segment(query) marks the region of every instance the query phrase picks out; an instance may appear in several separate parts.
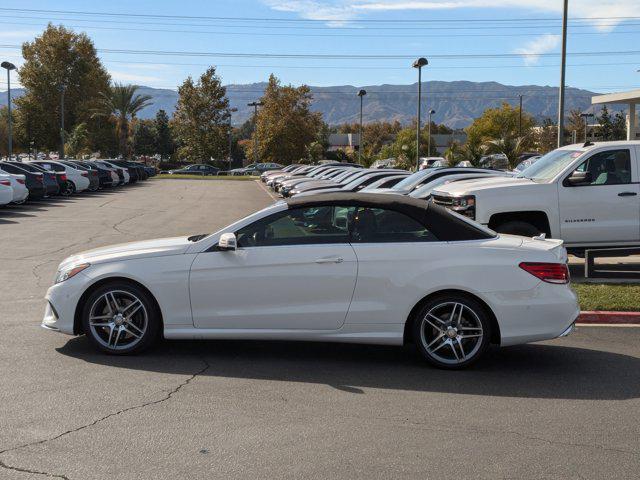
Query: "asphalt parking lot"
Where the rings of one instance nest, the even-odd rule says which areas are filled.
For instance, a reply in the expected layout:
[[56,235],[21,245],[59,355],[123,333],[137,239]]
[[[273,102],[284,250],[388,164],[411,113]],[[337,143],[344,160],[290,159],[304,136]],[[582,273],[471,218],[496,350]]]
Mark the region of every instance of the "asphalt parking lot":
[[95,247],[139,239],[210,232],[273,201],[257,183],[246,181],[155,180],[117,192],[107,192],[41,202],[0,210],[0,376],[0,479],[55,478],[69,479],[370,478],[633,478],[640,469],[640,328],[584,327],[568,338],[494,351],[485,360],[469,371],[445,372],[426,366],[410,348],[323,344],[213,341],[164,342],[146,355],[118,358],[95,353],[85,339],[50,333],[39,328],[44,306],[43,298],[59,262],[69,254]]

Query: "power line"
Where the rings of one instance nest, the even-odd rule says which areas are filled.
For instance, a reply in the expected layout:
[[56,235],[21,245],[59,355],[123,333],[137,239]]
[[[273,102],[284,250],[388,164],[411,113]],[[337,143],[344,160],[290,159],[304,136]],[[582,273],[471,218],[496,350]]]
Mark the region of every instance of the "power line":
[[[442,34],[394,34],[386,35],[371,33],[352,34],[338,33],[323,34],[288,32],[289,33],[275,32],[251,32],[252,36],[314,37],[327,38],[339,38],[343,37],[350,38],[441,38]],[[221,35],[248,36],[246,31],[214,31],[192,30],[153,29],[139,28],[111,27],[88,25],[73,25],[65,24],[66,27],[80,29],[89,29],[117,31],[148,32],[155,32],[165,34],[169,33],[192,34]],[[465,34],[447,33],[447,37],[530,37],[531,33],[483,33]],[[575,32],[571,35],[583,35],[640,34],[640,31],[635,30],[631,31],[619,31],[607,32],[603,31],[587,32]],[[41,23],[10,22],[4,22],[0,21],[0,24],[22,25],[33,26],[41,26]],[[537,32],[537,35],[556,35],[556,32]]]
[[[525,17],[517,18],[475,19],[379,19],[337,19],[333,18],[317,19],[311,19],[272,17],[249,17],[201,16],[146,14],[111,12],[35,9],[2,8],[0,10],[27,13],[37,13],[71,15],[144,18],[173,19],[202,20],[247,21],[268,22],[325,23],[339,21],[347,21],[353,23],[442,23],[463,21],[468,22],[506,22],[529,21],[557,21],[556,18],[543,17],[539,18],[529,18]],[[573,17],[569,20],[576,21],[616,20],[639,19],[640,17],[624,16],[612,16],[608,17]]]
[[[235,58],[254,58],[309,59],[323,60],[328,59],[363,60],[379,59],[384,60],[402,59],[407,60],[415,58],[416,54],[409,55],[401,54],[284,54],[262,53],[207,52],[185,51],[150,50],[116,49],[104,49],[98,48],[99,52],[121,54],[160,56],[183,56],[206,57]],[[429,58],[446,59],[482,59],[534,57],[556,57],[560,54],[549,52],[545,53],[522,52],[518,53],[492,53],[482,54],[478,53],[468,54],[430,54]],[[595,56],[632,55],[640,54],[638,50],[622,51],[573,52],[566,55],[570,56],[589,57]],[[22,48],[18,45],[0,44],[0,48]]]
[[[95,19],[52,18],[50,17],[18,16],[5,15],[4,18],[32,19],[39,19],[51,22],[69,21],[74,22],[95,22],[117,24],[152,25],[166,26],[234,28],[271,29],[304,30],[318,30],[327,31],[327,26],[318,27],[306,25],[300,26],[279,24],[269,25],[217,24],[207,24],[179,23],[128,21],[123,20]],[[532,29],[539,30],[543,28],[560,28],[560,24],[533,24],[525,25],[516,22],[513,26],[501,24],[495,25],[469,26],[467,20],[459,20],[460,27],[450,25],[444,26],[428,26],[429,30],[495,30]],[[360,31],[369,30],[379,31],[384,30],[412,30],[423,31],[425,26],[413,26],[401,25],[394,27],[360,25],[355,27],[342,25],[333,27],[331,31],[350,30]],[[593,28],[593,24],[579,24],[570,24],[571,29],[580,28]],[[603,23],[599,20],[598,27],[616,27],[621,23]],[[625,22],[624,26],[638,26],[640,23],[633,23]],[[636,17],[627,17],[631,20]],[[85,28],[79,26],[73,28]]]

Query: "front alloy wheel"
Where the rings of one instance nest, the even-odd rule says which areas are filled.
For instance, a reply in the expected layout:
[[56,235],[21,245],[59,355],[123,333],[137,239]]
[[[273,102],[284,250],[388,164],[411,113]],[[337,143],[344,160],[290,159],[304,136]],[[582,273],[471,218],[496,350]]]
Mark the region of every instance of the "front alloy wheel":
[[441,368],[454,369],[463,368],[477,361],[485,351],[488,346],[491,335],[491,325],[483,308],[476,302],[470,299],[448,296],[435,299],[423,307],[416,319],[414,326],[414,338],[420,351],[427,361]]
[[134,285],[124,284],[112,284],[101,288],[96,291],[88,298],[83,311],[83,323],[84,331],[93,343],[100,349],[108,353],[117,354],[125,354],[138,352],[150,346],[157,337],[159,325],[157,309],[147,293]]

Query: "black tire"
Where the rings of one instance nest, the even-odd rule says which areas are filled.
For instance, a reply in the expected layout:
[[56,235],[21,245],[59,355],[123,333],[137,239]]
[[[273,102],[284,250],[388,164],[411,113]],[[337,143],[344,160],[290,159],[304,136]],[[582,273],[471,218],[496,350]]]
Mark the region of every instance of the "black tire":
[[530,223],[523,221],[508,221],[496,227],[496,232],[501,233],[515,235],[519,235],[527,237],[531,237],[540,235],[542,233],[537,227]]
[[[422,356],[431,364],[439,368],[453,370],[465,368],[479,360],[485,353],[489,345],[492,334],[492,323],[484,307],[477,301],[466,295],[453,293],[434,296],[420,309],[412,320],[412,338]],[[450,316],[439,312],[446,312],[449,305],[460,310],[453,310]],[[458,316],[461,309],[462,317]],[[443,321],[439,323],[436,318]],[[459,318],[460,322],[455,321]]]
[[[115,281],[100,286],[89,295],[83,306],[81,316],[83,331],[93,345],[103,352],[114,355],[127,355],[139,353],[149,348],[157,341],[161,327],[161,316],[155,300],[145,290],[134,284],[120,281]],[[105,316],[110,316],[113,310],[107,312],[104,297],[111,292],[116,296],[116,301],[122,308],[118,313],[123,312],[126,317],[128,305],[130,311],[136,307],[135,302],[125,304],[123,300],[130,296],[140,301],[141,306],[131,317],[131,322],[126,320],[120,325],[116,325],[115,316],[111,319],[97,320],[101,322],[110,322],[113,326],[106,323],[104,327],[92,327],[90,319],[93,310],[93,314],[99,313]],[[115,339],[115,348],[105,345],[105,341],[109,345],[114,342],[109,332],[123,326],[128,331],[123,334],[123,343],[117,347],[118,338]],[[143,328],[140,320],[144,314],[146,321]],[[133,342],[128,347],[126,340]],[[133,337],[135,333],[139,337]]]
[[64,196],[69,196],[73,195],[76,191],[76,188],[73,182],[69,181],[67,181],[65,185],[65,188],[61,191],[61,195]]

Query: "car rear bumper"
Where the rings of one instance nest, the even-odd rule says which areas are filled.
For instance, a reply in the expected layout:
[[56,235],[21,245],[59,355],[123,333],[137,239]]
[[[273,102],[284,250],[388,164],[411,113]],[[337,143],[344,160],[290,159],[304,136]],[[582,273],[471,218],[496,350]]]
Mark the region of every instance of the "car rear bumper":
[[40,184],[41,185],[33,185],[28,187],[29,192],[29,196],[33,199],[39,198],[43,198],[46,194],[46,190],[44,186]]
[[501,345],[506,346],[557,338],[571,333],[573,325],[577,319],[580,312],[576,295],[568,285],[562,285],[540,282],[535,288],[525,291],[503,292],[493,292],[487,296],[488,302],[498,321],[501,337]]

